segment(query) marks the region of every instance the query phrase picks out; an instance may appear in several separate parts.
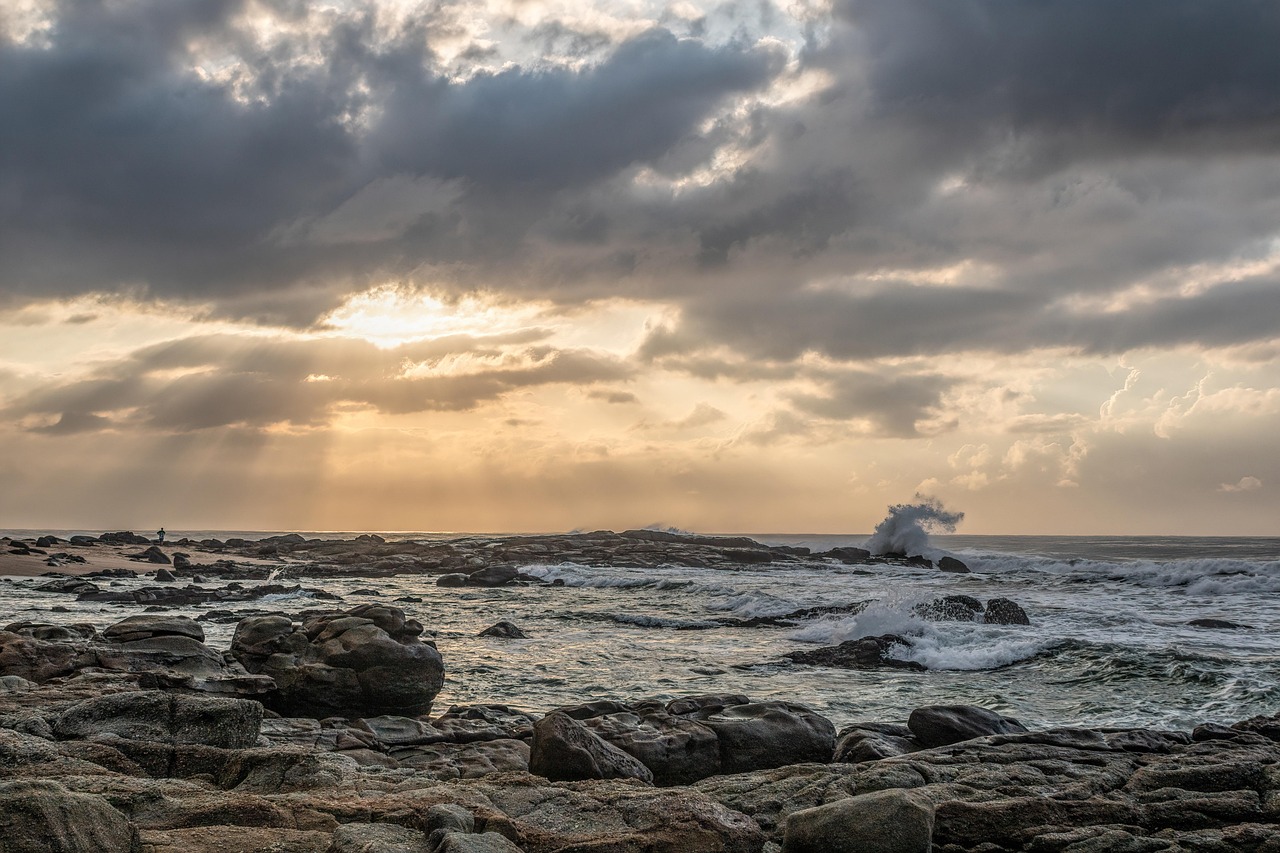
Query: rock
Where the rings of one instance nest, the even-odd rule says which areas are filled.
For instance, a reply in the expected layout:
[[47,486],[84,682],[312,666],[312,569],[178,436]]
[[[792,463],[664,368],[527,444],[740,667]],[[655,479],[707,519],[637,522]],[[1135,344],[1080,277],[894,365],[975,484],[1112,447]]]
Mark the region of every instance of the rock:
[[925,748],[944,746],[987,735],[1020,733],[1029,731],[1014,719],[980,707],[960,705],[922,707],[912,711],[908,719],[908,726],[918,742]]
[[158,546],[152,545],[141,552],[125,555],[129,559],[167,565],[171,563],[170,559]]
[[796,703],[774,701],[728,706],[711,715],[697,715],[698,720],[716,733],[719,740],[721,773],[742,773],[807,762],[830,763],[834,751],[835,729],[832,723],[807,706]]
[[459,805],[447,803],[443,803],[429,807],[424,817],[425,827],[428,833],[437,831],[471,833],[475,831],[475,819],[472,813]]
[[158,582],[174,582],[176,579],[174,575],[168,570],[161,568],[156,571],[155,576],[155,580]]
[[856,724],[841,731],[838,736],[832,761],[848,763],[877,760],[906,754],[920,749],[909,728],[901,725],[871,722]]
[[362,605],[350,610],[314,617],[299,628],[283,616],[250,617],[238,623],[230,651],[249,673],[269,675],[279,689],[264,700],[272,709],[287,716],[308,716],[320,719],[332,716],[352,718],[385,714],[408,716],[426,715],[443,683],[443,662],[435,647],[419,640],[424,628],[416,620],[406,619],[402,609],[382,605]]
[[10,853],[136,853],[141,849],[138,831],[121,813],[101,797],[71,792],[55,781],[22,781],[0,782],[0,850]]
[[913,608],[913,612],[921,618],[931,621],[975,621],[976,617],[983,613],[983,605],[978,599],[965,595],[950,595]]
[[[172,565],[175,570],[181,570],[190,569],[192,565],[189,555],[181,552],[176,552],[172,558]],[[157,578],[160,576],[157,573]]]
[[782,853],[931,853],[934,821],[934,808],[927,798],[911,792],[900,790],[885,790],[857,796],[820,806],[791,813],[786,821]]
[[99,587],[82,577],[64,577],[51,580],[36,587],[37,591],[59,593],[74,594],[78,595],[82,593],[99,591]]
[[1030,625],[1030,621],[1028,616],[1021,606],[1006,598],[996,598],[988,601],[984,613],[984,621],[989,624],[1016,625]]
[[466,834],[455,832],[448,832],[433,836],[436,844],[430,853],[523,853],[523,851],[504,836],[496,832],[488,832],[477,834]]
[[477,741],[504,739],[531,740],[535,718],[523,712],[501,704],[451,706],[445,713],[431,721],[430,726],[439,733],[442,740],[453,743],[465,743]]
[[671,714],[660,708],[637,708],[587,718],[582,722],[602,739],[637,759],[652,772],[654,783],[660,785],[686,784],[721,773],[720,740],[715,730],[700,722]]
[[110,626],[103,631],[103,638],[109,641],[121,643],[161,636],[185,636],[202,643],[205,638],[203,630],[198,623],[188,617],[156,614],[146,614],[127,618]]
[[629,778],[651,783],[654,775],[640,761],[601,739],[581,723],[561,712],[552,711],[534,726],[530,761],[530,772],[554,781]]
[[1187,626],[1210,629],[1229,630],[1252,630],[1253,626],[1222,619],[1212,618],[1198,618],[1188,621]]
[[467,579],[467,586],[495,587],[507,585],[517,580],[520,572],[513,566],[505,565],[492,565],[468,574]]
[[528,636],[518,627],[513,622],[505,621],[500,621],[480,632],[477,636],[484,637],[492,637],[508,639],[524,639]]
[[817,556],[832,558],[848,565],[866,564],[871,558],[870,551],[862,548],[852,547],[837,547],[822,553]]
[[[97,541],[104,544],[117,545],[149,545],[150,541],[147,537],[139,535],[129,531],[123,532],[105,533],[97,537]],[[74,543],[77,537],[72,537]]]
[[969,573],[970,569],[964,562],[956,558],[949,556],[944,556],[937,562],[937,568],[943,572],[954,573]]
[[442,742],[432,744],[389,749],[389,753],[399,766],[410,767],[435,779],[473,779],[497,773],[529,772],[531,753],[530,746],[523,741],[511,739],[499,739],[458,744]]
[[105,734],[113,734],[123,738],[169,744],[197,744],[227,749],[240,749],[253,745],[257,740],[263,711],[261,704],[249,700],[190,696],[153,691],[141,691],[104,696],[73,704],[59,715],[52,727],[59,738],[89,738]]
[[32,689],[37,686],[35,683],[16,675],[5,675],[0,677],[0,693],[7,693],[24,692]]
[[55,547],[63,542],[57,537],[49,535],[40,536],[36,541],[36,546],[39,548],[48,548]]
[[351,823],[340,825],[334,833],[332,841],[325,853],[435,853],[428,845],[426,836],[423,832],[391,823]]
[[437,578],[436,585],[440,587],[464,587],[468,585],[468,575],[464,573],[448,573]]
[[866,637],[844,642],[837,646],[820,648],[815,650],[785,653],[784,657],[795,663],[853,669],[897,668],[918,671],[923,671],[927,668],[918,663],[889,657],[889,653],[897,646],[908,648],[912,645],[910,641],[898,635],[888,634],[880,636]]
[[97,545],[99,540],[95,537],[83,535],[72,535],[68,541],[70,545],[84,547]]

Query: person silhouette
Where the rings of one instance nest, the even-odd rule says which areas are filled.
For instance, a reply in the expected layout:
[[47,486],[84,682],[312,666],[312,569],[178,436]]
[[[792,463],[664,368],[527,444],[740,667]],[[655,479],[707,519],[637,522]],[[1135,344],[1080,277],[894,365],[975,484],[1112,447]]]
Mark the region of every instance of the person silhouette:
[[161,528],[156,535],[159,543],[163,543],[166,535],[164,528]]

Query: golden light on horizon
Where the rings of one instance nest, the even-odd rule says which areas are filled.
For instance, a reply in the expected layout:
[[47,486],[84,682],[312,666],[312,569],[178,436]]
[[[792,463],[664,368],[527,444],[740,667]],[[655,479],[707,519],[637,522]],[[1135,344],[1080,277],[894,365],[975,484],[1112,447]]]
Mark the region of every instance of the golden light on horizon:
[[350,297],[343,305],[323,318],[320,327],[351,337],[361,338],[380,348],[391,348],[413,341],[457,335],[488,336],[532,327],[539,311],[537,305],[507,306],[481,296],[465,296],[452,303],[428,293],[415,293],[393,285],[384,285]]

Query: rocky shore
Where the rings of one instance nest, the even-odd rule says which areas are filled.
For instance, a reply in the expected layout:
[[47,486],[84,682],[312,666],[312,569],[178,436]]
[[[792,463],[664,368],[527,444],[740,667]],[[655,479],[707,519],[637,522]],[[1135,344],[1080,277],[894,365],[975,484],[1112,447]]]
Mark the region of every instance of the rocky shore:
[[[595,696],[541,713],[494,702],[436,707],[449,656],[422,623],[432,616],[383,603],[343,606],[308,577],[390,572],[437,575],[439,584],[478,587],[542,583],[519,570],[535,560],[642,561],[679,565],[695,559],[728,570],[762,561],[819,560],[874,569],[878,560],[948,571],[907,557],[772,549],[750,541],[633,532],[389,544],[372,535],[338,544],[287,536],[264,542],[178,543],[162,548],[115,533],[91,543],[19,541],[25,550],[84,555],[86,571],[40,581],[74,606],[130,601],[152,610],[104,624],[19,621],[0,628],[0,852],[57,851],[352,853],[848,853],[1002,853],[1280,852],[1280,715],[1189,730],[1039,728],[986,708],[941,704],[918,707],[904,720],[865,720],[838,728],[799,696],[783,701],[726,693],[658,700]],[[797,666],[873,669],[918,666],[892,656],[909,639],[887,634],[790,655]],[[1028,615],[1013,601],[952,595],[919,606],[919,618],[1025,625]],[[112,587],[125,568],[95,566],[96,555],[106,549],[158,574],[146,586]],[[214,607],[200,620],[236,626],[228,649],[209,646],[201,622],[172,611],[177,604]],[[761,628],[863,608],[856,601],[761,619]],[[261,607],[274,596],[303,590],[314,609],[286,614]],[[502,621],[481,633],[501,644],[522,636],[519,626]],[[240,580],[202,588],[195,577]]]

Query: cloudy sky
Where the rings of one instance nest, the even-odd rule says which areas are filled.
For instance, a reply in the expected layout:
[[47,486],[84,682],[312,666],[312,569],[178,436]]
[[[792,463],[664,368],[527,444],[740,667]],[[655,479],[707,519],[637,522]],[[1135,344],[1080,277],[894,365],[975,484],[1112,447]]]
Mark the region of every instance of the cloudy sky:
[[0,22],[0,527],[531,531],[666,524],[703,531],[868,532],[889,504],[928,494],[967,514],[967,533],[1280,534],[1280,11],[1272,0],[706,0],[384,0],[5,0]]

